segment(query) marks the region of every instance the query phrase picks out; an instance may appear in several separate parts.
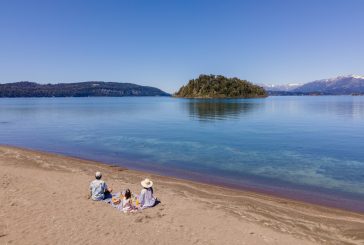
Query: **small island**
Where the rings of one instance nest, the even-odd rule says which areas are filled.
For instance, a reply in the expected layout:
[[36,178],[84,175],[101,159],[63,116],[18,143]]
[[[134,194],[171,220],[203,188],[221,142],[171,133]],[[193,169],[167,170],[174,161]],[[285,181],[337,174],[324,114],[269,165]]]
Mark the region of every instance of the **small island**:
[[200,75],[197,79],[193,79],[189,81],[187,85],[181,87],[178,92],[174,94],[175,97],[186,98],[263,98],[268,96],[268,95],[264,88],[253,84],[245,80],[242,80],[238,78],[229,78],[219,75]]

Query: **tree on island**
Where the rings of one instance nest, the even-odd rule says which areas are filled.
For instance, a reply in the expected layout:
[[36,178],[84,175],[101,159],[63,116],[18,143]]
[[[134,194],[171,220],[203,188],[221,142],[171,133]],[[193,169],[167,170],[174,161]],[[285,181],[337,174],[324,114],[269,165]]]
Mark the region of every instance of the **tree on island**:
[[181,87],[178,92],[174,94],[175,97],[190,98],[260,98],[268,96],[267,92],[261,87],[253,84],[245,80],[242,80],[238,78],[227,78],[223,76],[219,75],[207,75],[201,74],[197,79],[193,79],[189,81],[187,85]]

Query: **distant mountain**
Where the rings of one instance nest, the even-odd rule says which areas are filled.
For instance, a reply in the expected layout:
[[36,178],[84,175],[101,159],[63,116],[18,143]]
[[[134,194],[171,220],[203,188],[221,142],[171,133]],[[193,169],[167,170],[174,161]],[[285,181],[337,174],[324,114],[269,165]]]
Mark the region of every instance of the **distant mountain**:
[[315,81],[304,84],[298,84],[276,85],[260,85],[266,89],[269,95],[364,95],[364,76],[354,75],[349,75],[347,76],[339,76],[335,78],[325,79]]
[[290,91],[292,92],[308,93],[329,94],[336,95],[359,94],[364,94],[364,76],[352,75],[347,76],[340,76],[335,78],[319,80],[308,83],[301,86]]
[[95,81],[90,82],[70,83],[48,84],[40,84],[32,82],[21,82],[0,84],[0,97],[78,97],[101,96],[111,96],[115,97],[130,96],[170,96],[169,94],[157,88],[153,87],[144,86],[128,83],[107,82]]
[[181,87],[178,92],[174,94],[175,97],[192,98],[258,98],[267,97],[267,92],[261,87],[253,84],[245,80],[242,80],[238,78],[229,78],[219,75],[207,75],[201,74],[198,78],[190,80],[186,85]]
[[295,83],[292,83],[288,84],[282,84],[278,85],[274,84],[263,84],[259,85],[262,86],[265,90],[270,91],[290,91],[299,87],[303,85],[301,84]]

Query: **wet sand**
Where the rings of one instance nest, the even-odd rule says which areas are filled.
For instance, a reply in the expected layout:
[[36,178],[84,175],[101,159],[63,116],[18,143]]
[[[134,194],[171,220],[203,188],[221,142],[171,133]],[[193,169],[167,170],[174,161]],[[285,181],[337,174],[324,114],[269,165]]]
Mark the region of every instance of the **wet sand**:
[[[364,214],[346,211],[253,192],[236,190],[137,171],[128,170],[118,167],[81,159],[5,146],[0,146],[0,244],[169,244],[364,244]],[[95,171],[101,171],[106,182],[116,191],[127,188],[136,193],[140,191],[140,181],[147,177],[154,181],[156,195],[162,202],[155,207],[133,214],[124,214],[104,203],[87,200],[89,182],[93,180]]]

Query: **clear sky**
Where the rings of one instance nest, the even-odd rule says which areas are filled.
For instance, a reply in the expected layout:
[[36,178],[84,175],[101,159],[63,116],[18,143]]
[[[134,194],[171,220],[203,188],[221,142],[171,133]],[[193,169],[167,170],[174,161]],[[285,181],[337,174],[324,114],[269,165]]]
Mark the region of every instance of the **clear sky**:
[[42,83],[73,82],[96,80],[126,82],[155,86],[173,93],[183,84],[202,73],[235,76],[257,83],[271,83],[276,84],[298,82],[304,82],[341,75],[354,74],[364,75],[364,0],[264,0],[238,1],[190,0],[144,0],[87,0],[83,1],[75,0],[0,0],[0,82],[33,81]]

